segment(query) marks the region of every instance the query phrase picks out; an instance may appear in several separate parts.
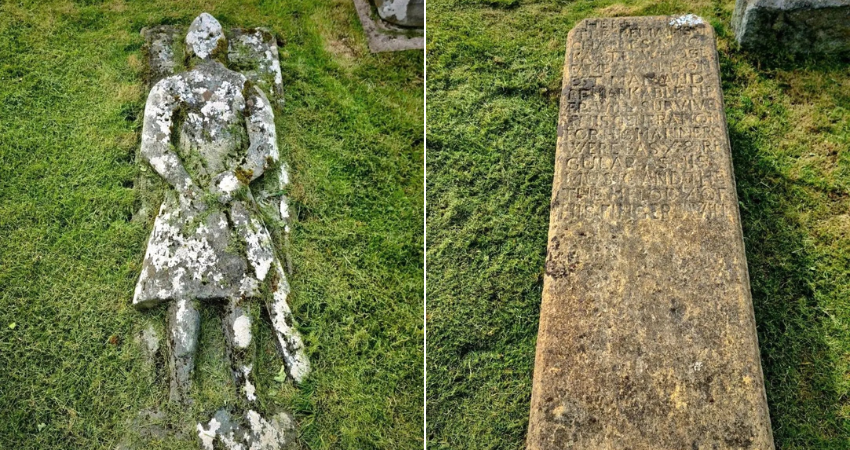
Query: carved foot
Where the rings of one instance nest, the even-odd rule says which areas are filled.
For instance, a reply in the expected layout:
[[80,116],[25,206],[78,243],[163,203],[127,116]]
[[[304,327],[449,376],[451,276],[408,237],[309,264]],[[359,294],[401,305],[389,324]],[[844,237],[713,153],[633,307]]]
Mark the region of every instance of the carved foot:
[[297,449],[295,423],[287,413],[278,413],[269,420],[264,419],[260,414],[252,410],[247,411],[244,418],[235,418],[226,410],[222,409],[216,412],[214,416],[205,427],[201,422],[196,427],[201,445],[204,450],[211,450],[222,448],[229,450],[292,450]]

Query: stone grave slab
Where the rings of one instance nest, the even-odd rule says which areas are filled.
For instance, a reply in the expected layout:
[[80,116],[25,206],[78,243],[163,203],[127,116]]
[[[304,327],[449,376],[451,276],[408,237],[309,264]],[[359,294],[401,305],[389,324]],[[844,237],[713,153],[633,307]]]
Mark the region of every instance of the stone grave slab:
[[795,54],[843,54],[850,53],[850,0],[737,0],[732,22],[737,41],[746,49],[769,53],[789,52]]
[[724,450],[735,449],[769,450],[774,448],[764,387],[721,88],[713,28],[697,16],[585,19],[570,32],[566,52],[548,244],[527,443],[529,450],[576,449]]

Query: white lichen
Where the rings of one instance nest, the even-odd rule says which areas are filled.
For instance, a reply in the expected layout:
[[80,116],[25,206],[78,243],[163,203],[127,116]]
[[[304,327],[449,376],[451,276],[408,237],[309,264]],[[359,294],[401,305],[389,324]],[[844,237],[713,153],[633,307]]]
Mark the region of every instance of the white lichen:
[[253,366],[248,366],[243,366],[241,369],[244,377],[244,381],[243,392],[245,393],[247,400],[252,402],[258,400],[255,394],[256,390],[255,386],[250,382],[250,374]]
[[226,435],[222,434],[219,435],[219,440],[224,444],[224,448],[228,450],[246,450],[246,447],[241,443],[237,442],[236,438],[235,433],[231,431],[231,432]]
[[275,85],[280,86],[282,85],[282,74],[279,60],[275,54],[272,60],[272,70],[274,74],[274,79]]
[[297,330],[289,325],[292,320],[292,314],[287,302],[289,291],[289,286],[279,261],[275,260],[275,267],[278,278],[278,284],[276,289],[273,293],[273,299],[270,310],[270,316],[274,330],[283,354],[283,358],[289,374],[296,383],[300,383],[306,378],[310,371],[310,365],[304,349],[304,345],[300,335]]
[[381,10],[381,17],[395,17],[398,21],[403,21],[406,19],[409,0],[387,0],[382,3]]
[[159,173],[166,173],[179,164],[181,164],[177,156],[171,153],[167,153],[162,155],[153,157],[149,159],[149,162],[154,169]]
[[254,278],[250,276],[246,276],[242,278],[240,284],[240,288],[239,292],[241,296],[246,297],[252,297],[256,295],[259,291],[259,282]]
[[234,192],[239,189],[240,183],[238,179],[233,173],[228,173],[224,175],[220,181],[218,186],[221,191],[225,193],[230,194]]
[[280,165],[279,179],[278,179],[280,188],[282,189],[286,187],[290,182],[287,164],[284,163]]
[[681,16],[675,17],[669,22],[669,25],[678,28],[688,28],[703,24],[705,23],[702,18],[693,14],[689,14]]
[[274,450],[278,449],[282,439],[280,433],[274,426],[264,419],[255,411],[249,410],[247,414],[247,418],[253,435],[256,439],[250,444],[249,450]]
[[247,348],[250,345],[252,337],[251,330],[251,319],[246,315],[240,315],[235,319],[233,323],[234,343],[238,348],[243,349]]
[[[217,223],[221,226],[211,230],[207,225],[201,224],[192,235],[186,236],[179,227],[172,223],[178,221],[178,211],[172,208],[168,209],[164,203],[155,221],[146,252],[145,261],[151,265],[155,272],[173,273],[170,279],[158,277],[146,270],[142,271],[134,296],[134,304],[146,299],[139,298],[145,290],[143,286],[147,283],[153,283],[152,288],[158,289],[157,298],[164,300],[183,296],[185,290],[184,275],[190,273],[193,280],[212,279],[221,279],[222,275],[218,269],[219,256],[208,239],[214,234],[226,232],[227,221]],[[193,215],[185,211],[183,221],[190,221]]]
[[216,434],[221,425],[214,417],[209,423],[209,429],[205,429],[201,423],[198,423],[196,428],[198,432],[199,439],[200,439],[205,450],[215,450],[213,445]]
[[178,308],[176,314],[176,325],[174,329],[175,337],[180,343],[180,347],[187,348],[192,347],[191,339],[194,337],[188,334],[187,331],[193,324],[192,310],[188,309],[190,305],[189,300],[178,300]]
[[280,215],[282,220],[287,221],[290,217],[289,207],[288,204],[288,200],[286,196],[281,196],[279,209],[280,207]]
[[174,276],[172,279],[172,292],[181,292],[183,288],[183,277],[186,271],[184,267],[179,267],[175,272]]
[[256,278],[261,281],[265,279],[273,261],[273,253],[271,245],[271,238],[264,226],[256,218],[250,217],[250,225],[246,231],[244,236],[247,249],[247,256],[249,261],[255,272]]

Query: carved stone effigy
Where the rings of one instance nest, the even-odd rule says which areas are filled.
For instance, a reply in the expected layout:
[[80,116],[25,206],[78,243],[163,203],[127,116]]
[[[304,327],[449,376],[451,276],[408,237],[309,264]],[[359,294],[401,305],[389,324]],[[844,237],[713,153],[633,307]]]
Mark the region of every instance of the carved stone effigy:
[[[185,40],[185,53],[178,37],[179,27],[166,26],[143,30],[147,45],[152,87],[145,108],[140,157],[168,184],[155,220],[132,302],[140,310],[163,303],[169,304],[167,339],[171,402],[190,404],[189,393],[200,327],[200,308],[212,303],[225,304],[222,320],[227,352],[239,399],[237,417],[222,409],[206,424],[197,424],[197,434],[204,448],[221,445],[235,449],[272,450],[293,445],[294,423],[284,412],[267,421],[256,411],[257,391],[253,380],[254,360],[254,331],[260,316],[255,303],[265,303],[287,374],[298,384],[309,374],[310,365],[287,303],[289,291],[286,275],[265,220],[275,221],[287,228],[288,210],[285,197],[259,188],[259,204],[252,189],[271,182],[279,194],[289,184],[285,165],[280,163],[272,99],[279,105],[282,101],[282,81],[275,38],[266,30],[234,30],[228,40],[217,20],[204,12],[190,25]],[[273,215],[263,214],[272,205]]]
[[770,450],[774,448],[762,373],[719,72],[714,29],[695,15],[670,17],[638,17],[585,19],[571,30],[567,44],[550,217],[548,248],[532,389],[528,450],[582,449],[719,449]]

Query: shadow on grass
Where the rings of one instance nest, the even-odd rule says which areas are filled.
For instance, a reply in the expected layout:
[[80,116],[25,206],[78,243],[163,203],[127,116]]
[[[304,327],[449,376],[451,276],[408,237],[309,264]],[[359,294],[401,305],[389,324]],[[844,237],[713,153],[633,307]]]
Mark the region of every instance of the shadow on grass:
[[745,51],[738,48],[735,51],[740,53],[748,63],[762,71],[769,73],[777,70],[788,71],[814,71],[829,72],[843,68],[850,64],[850,54],[840,55],[822,55],[814,54],[796,55],[787,53],[763,54],[755,52]]
[[840,392],[831,377],[837,363],[826,342],[824,322],[827,317],[817,302],[810,284],[813,276],[814,262],[806,249],[805,234],[795,219],[794,211],[799,206],[795,199],[794,181],[782,174],[759,148],[755,131],[740,130],[731,124],[729,130],[734,160],[761,355],[775,442],[778,449],[803,448],[847,448],[840,417]]

